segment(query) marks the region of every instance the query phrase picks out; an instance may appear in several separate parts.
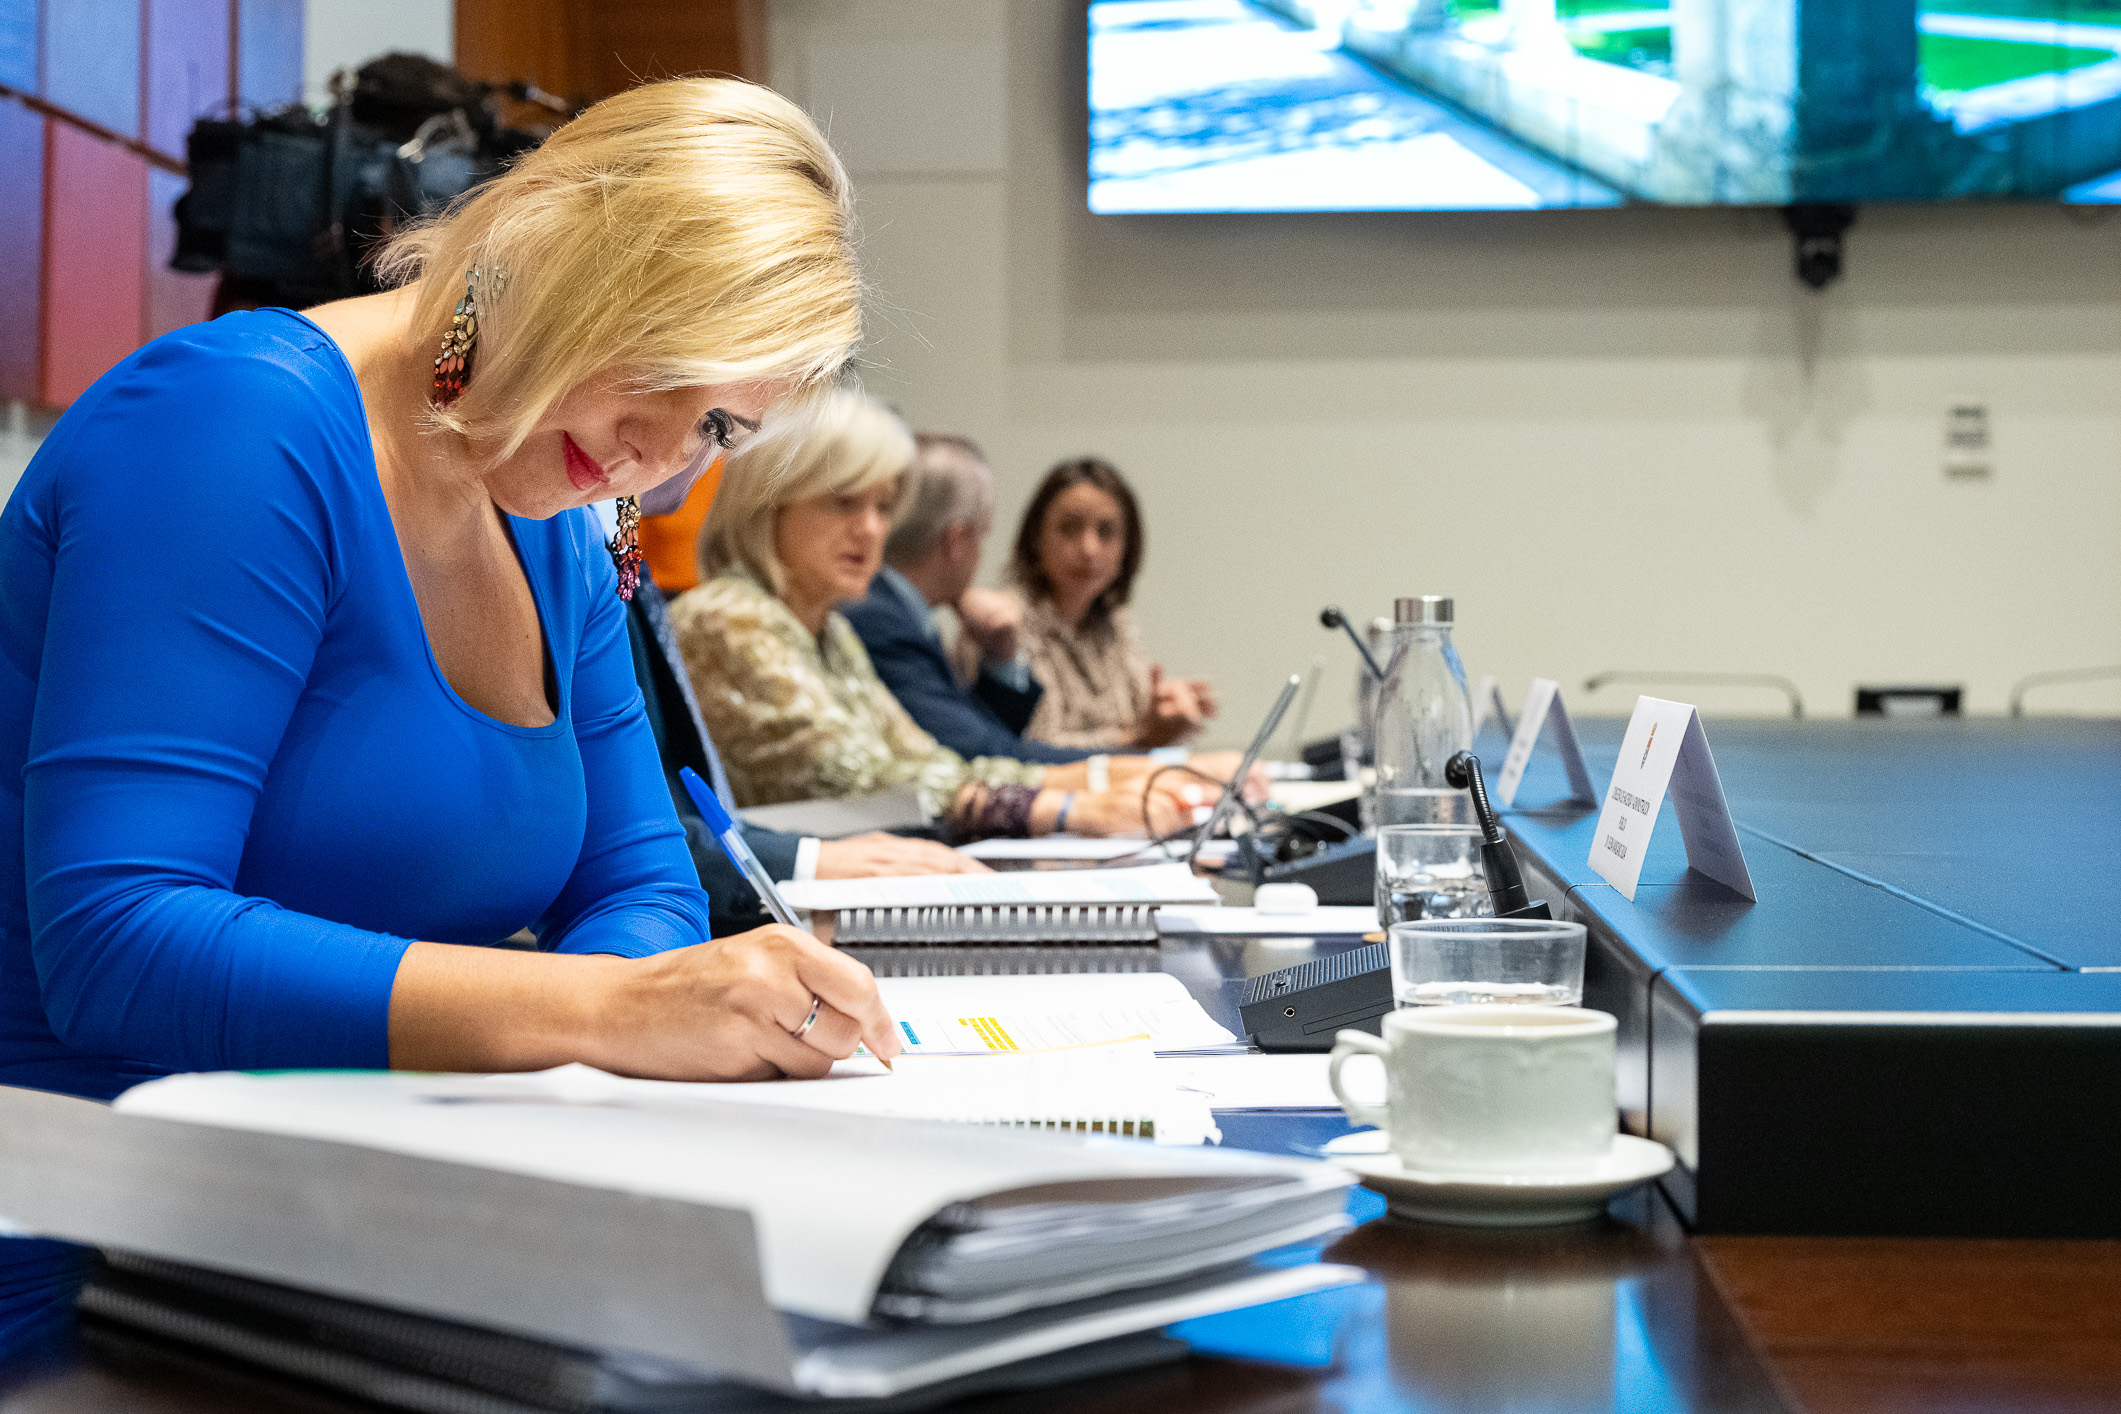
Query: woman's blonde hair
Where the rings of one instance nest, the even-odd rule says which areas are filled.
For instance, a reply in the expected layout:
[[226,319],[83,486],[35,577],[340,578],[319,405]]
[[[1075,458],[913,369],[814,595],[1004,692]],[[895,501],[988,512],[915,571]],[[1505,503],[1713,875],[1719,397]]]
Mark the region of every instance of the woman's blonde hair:
[[629,392],[786,378],[800,390],[827,383],[846,365],[860,339],[862,290],[854,249],[852,196],[844,169],[815,126],[794,104],[765,87],[732,79],[681,79],[638,86],[598,103],[444,215],[397,236],[377,262],[386,283],[417,283],[412,326],[423,350],[437,348],[471,272],[475,271],[478,340],[472,378],[458,401],[432,418],[502,458],[519,449],[539,420],[577,384],[614,375]]
[[905,512],[914,486],[907,473],[916,455],[913,437],[902,422],[874,398],[849,389],[835,389],[809,399],[777,416],[765,431],[731,458],[700,536],[699,555],[703,580],[741,566],[778,598],[785,594],[786,574],[774,545],[778,512],[791,504],[818,496],[857,493],[896,479],[897,493],[892,515],[894,525]]

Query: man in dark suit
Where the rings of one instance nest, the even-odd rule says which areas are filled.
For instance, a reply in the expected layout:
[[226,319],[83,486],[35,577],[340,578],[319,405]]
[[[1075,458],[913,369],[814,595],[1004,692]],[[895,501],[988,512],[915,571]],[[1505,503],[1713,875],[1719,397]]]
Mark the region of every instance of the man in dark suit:
[[[1043,692],[1017,655],[1015,618],[972,587],[995,503],[992,476],[983,454],[968,438],[924,432],[917,436],[914,503],[887,542],[884,565],[861,600],[841,606],[887,687],[923,729],[963,757],[997,756],[1048,764],[1076,763],[1098,753],[1027,740],[1023,735]],[[956,610],[968,636],[981,647],[983,660],[977,679],[968,686],[958,681],[930,611],[945,604]]]

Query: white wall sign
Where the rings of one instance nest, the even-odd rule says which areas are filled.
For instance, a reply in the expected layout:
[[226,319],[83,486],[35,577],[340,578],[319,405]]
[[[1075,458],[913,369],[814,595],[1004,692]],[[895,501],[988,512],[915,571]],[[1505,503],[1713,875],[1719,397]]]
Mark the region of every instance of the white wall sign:
[[1497,786],[1497,794],[1506,809],[1512,806],[1542,729],[1551,724],[1555,742],[1570,780],[1571,798],[1589,804],[1598,799],[1570,718],[1556,681],[1535,677],[1527,695]]
[[1602,809],[1587,863],[1632,902],[1635,897],[1642,864],[1661,805],[1669,789],[1685,844],[1689,866],[1753,901],[1758,901],[1702,724],[1694,706],[1643,696],[1636,703]]

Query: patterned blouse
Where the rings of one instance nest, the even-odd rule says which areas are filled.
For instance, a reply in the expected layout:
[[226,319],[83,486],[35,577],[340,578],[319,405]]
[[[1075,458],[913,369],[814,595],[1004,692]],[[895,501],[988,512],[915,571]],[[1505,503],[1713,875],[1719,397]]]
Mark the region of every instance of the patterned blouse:
[[[1048,600],[1032,602],[1019,586],[1002,590],[1024,605],[1020,640],[1033,676],[1045,690],[1024,735],[1030,739],[1070,748],[1130,747],[1150,704],[1151,663],[1142,647],[1127,608],[1119,608],[1105,621],[1080,631],[1062,621]],[[978,670],[979,649],[961,634],[954,660],[962,677]]]
[[837,612],[829,613],[822,633],[814,638],[786,606],[743,570],[731,570],[688,591],[669,603],[670,619],[709,732],[721,754],[739,805],[748,806],[861,794],[911,783],[931,817],[948,818],[958,792],[968,783],[1038,785],[1045,768],[1005,758],[963,759],[920,729],[879,678],[851,625]]

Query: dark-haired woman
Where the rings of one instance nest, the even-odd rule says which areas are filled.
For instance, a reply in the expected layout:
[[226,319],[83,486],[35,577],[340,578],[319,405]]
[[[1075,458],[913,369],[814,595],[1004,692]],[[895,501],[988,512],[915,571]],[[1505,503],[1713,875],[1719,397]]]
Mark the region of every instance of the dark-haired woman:
[[1085,458],[1054,466],[1034,494],[1016,536],[1010,571],[1011,591],[1023,601],[1021,642],[1044,695],[1024,735],[1069,748],[1153,748],[1185,741],[1216,711],[1212,690],[1205,680],[1165,677],[1144,651],[1126,606],[1143,557],[1144,537],[1137,499],[1115,468],[1101,459]]

